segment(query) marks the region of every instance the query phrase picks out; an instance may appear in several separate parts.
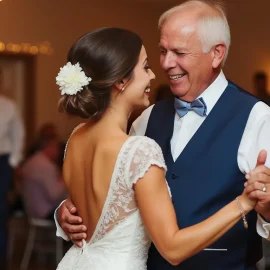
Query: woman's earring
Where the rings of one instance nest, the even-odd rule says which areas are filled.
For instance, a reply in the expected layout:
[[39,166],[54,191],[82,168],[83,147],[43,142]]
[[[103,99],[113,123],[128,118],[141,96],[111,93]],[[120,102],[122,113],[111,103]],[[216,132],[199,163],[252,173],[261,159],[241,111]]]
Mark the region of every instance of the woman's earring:
[[121,91],[122,93],[125,89],[124,85],[121,89]]

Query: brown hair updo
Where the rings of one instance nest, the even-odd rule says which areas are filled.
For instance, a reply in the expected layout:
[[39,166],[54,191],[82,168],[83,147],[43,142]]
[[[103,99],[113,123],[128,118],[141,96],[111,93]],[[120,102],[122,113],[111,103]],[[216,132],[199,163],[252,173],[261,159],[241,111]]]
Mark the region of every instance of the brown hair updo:
[[122,78],[131,79],[133,75],[133,71],[137,63],[142,46],[142,40],[138,35],[128,30],[117,28],[101,28],[86,34],[79,39],[75,43],[71,48],[68,54],[67,61],[74,65],[78,62],[85,73],[87,77],[91,77],[92,81],[75,95],[63,95],[59,102],[59,109],[71,115],[78,116],[84,118],[92,118],[99,119],[110,104],[111,89],[116,82],[120,82]]

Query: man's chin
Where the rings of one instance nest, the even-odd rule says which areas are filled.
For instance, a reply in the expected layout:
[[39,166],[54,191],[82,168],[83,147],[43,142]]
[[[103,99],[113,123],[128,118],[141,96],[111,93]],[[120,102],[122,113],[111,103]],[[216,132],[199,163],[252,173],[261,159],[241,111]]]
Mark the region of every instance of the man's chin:
[[188,92],[189,91],[184,88],[179,86],[174,85],[170,85],[172,93],[176,96],[180,98],[186,96]]

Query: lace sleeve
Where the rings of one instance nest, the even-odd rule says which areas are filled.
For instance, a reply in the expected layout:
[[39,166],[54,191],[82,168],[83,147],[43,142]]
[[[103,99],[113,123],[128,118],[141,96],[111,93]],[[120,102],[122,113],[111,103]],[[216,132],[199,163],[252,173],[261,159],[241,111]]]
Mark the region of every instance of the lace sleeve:
[[151,165],[155,165],[161,168],[164,168],[164,175],[166,171],[167,170],[163,156],[162,151],[160,147],[155,141],[151,139],[146,137],[142,137],[141,139],[137,141],[136,145],[131,153],[131,160],[130,162],[128,176],[129,186],[131,186],[137,182],[140,178],[142,178],[151,166]]

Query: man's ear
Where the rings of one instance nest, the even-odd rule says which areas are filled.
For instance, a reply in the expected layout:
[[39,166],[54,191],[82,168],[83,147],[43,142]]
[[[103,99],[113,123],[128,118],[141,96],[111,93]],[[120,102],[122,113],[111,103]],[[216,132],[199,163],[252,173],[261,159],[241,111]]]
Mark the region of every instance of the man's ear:
[[215,46],[212,50],[213,56],[212,67],[214,68],[218,68],[221,64],[225,56],[227,49],[225,44],[223,43],[219,43],[221,44],[215,45]]

